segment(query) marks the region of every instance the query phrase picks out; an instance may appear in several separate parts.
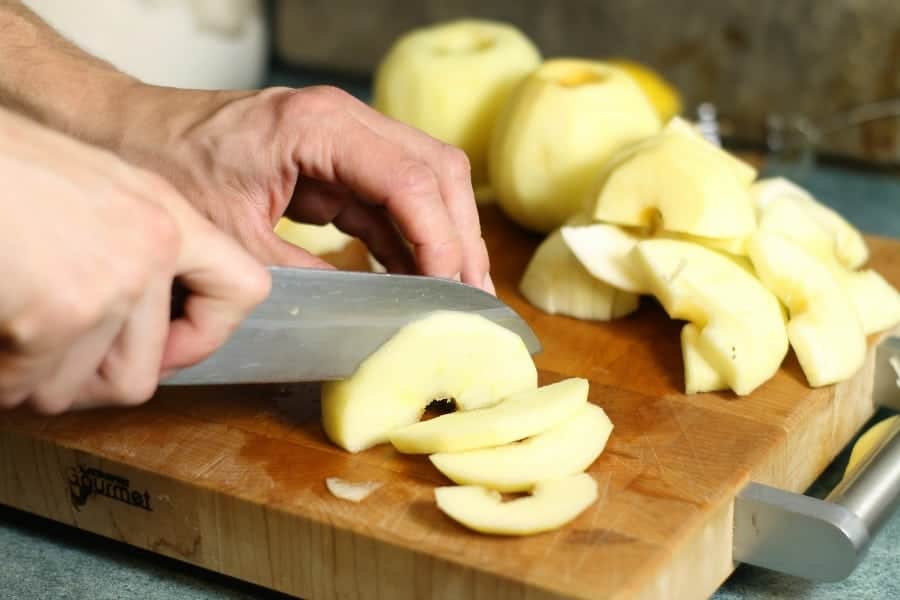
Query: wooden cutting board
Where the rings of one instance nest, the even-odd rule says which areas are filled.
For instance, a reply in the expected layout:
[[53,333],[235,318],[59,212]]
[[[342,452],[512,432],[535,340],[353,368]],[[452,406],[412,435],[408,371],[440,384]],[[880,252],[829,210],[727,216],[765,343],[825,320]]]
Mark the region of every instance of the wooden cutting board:
[[[545,348],[537,358],[543,384],[575,374],[591,379],[591,400],[604,408],[616,426],[606,451],[590,469],[600,488],[599,501],[573,523],[557,531],[521,539],[481,536],[456,525],[435,508],[432,488],[447,483],[424,457],[402,456],[385,445],[353,456],[329,444],[319,424],[315,385],[164,389],[146,406],[43,418],[20,411],[0,415],[0,502],[235,577],[310,599],[389,599],[700,598],[709,596],[733,569],[731,550],[733,497],[749,479],[799,492],[808,486],[871,415],[871,360],[853,380],[825,389],[810,390],[792,354],[775,378],[746,398],[723,392],[684,397],[677,321],[670,321],[650,300],[634,315],[614,323],[592,323],[545,315],[526,303],[515,286],[538,239],[512,227],[492,208],[482,215],[499,294],[532,324]],[[326,490],[324,479],[333,476],[355,481],[376,480],[385,484],[360,505],[337,499]],[[900,240],[870,239],[874,265],[895,285],[900,285]],[[359,253],[339,257],[345,266],[359,265]]]

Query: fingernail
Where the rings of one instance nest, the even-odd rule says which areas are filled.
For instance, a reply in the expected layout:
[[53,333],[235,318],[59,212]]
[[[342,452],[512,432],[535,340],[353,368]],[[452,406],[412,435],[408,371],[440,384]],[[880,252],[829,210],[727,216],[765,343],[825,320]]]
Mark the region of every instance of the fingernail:
[[450,278],[458,282],[461,282],[461,274],[462,273],[458,272]]
[[487,291],[496,296],[496,290],[493,282],[489,272],[485,274],[485,275],[482,287]]

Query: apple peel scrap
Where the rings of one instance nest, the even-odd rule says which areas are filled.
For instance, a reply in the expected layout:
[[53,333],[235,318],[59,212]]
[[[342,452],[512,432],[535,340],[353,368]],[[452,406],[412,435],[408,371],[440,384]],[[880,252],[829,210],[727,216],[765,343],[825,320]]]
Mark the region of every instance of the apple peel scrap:
[[325,480],[326,487],[331,494],[340,499],[346,500],[351,502],[358,503],[366,498],[383,485],[381,482],[374,481],[354,482],[335,477],[330,477]]

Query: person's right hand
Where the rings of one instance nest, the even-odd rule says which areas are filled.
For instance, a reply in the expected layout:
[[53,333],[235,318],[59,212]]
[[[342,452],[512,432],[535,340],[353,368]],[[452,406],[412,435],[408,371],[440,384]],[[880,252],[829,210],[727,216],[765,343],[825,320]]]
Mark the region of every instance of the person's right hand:
[[[48,415],[72,408],[143,403],[154,393],[162,373],[199,362],[223,343],[249,311],[267,295],[270,283],[267,271],[241,247],[194,211],[173,187],[157,176],[129,165],[109,153],[87,146],[0,109],[0,274],[0,409],[26,404]],[[170,323],[170,292],[175,278],[189,291],[183,317]]]

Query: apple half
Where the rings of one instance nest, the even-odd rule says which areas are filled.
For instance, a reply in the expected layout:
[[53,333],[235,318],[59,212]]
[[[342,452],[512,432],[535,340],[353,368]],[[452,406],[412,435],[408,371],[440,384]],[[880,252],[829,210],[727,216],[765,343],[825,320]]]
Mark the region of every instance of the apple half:
[[602,62],[578,59],[556,59],[546,61],[523,82],[511,96],[494,129],[488,159],[490,179],[499,206],[513,221],[530,230],[547,233],[561,226],[568,218],[582,209],[596,183],[599,171],[608,159],[622,147],[657,133],[661,127],[659,118],[646,96],[625,70]]
[[441,452],[456,452],[502,445],[532,436],[552,427],[572,416],[579,408],[587,403],[589,386],[587,380],[582,378],[569,378],[553,384],[512,394],[496,404],[481,409],[450,413],[394,430],[389,435],[390,441],[398,451],[405,453],[426,454]]
[[749,182],[756,171],[696,134],[671,126],[666,131],[622,151],[608,163],[600,177],[600,185],[594,201],[593,219],[626,226],[651,228],[717,239],[743,239],[756,229],[755,211],[749,193]]
[[433,454],[429,457],[434,466],[455,483],[462,485],[476,485],[504,492],[517,492],[529,490],[542,481],[564,478],[586,470],[602,452],[613,429],[612,424],[601,407],[586,403],[567,419],[544,431],[520,442],[489,448],[460,452],[445,452]]
[[472,180],[475,185],[487,184],[487,154],[492,130],[500,112],[519,83],[541,63],[541,56],[537,48],[524,33],[510,24],[482,19],[461,19],[415,29],[398,38],[377,67],[373,87],[373,106],[382,113],[419,129],[444,142],[461,148],[470,159]]
[[429,403],[437,399],[453,399],[458,409],[469,410],[491,405],[510,395],[537,387],[537,371],[531,356],[521,338],[511,331],[479,315],[449,311],[439,311],[404,326],[385,343],[362,362],[354,374],[348,379],[322,383],[322,416],[325,432],[334,443],[353,453],[386,441],[391,431],[418,421]]
[[634,312],[639,304],[639,297],[635,294],[615,288],[591,275],[568,248],[559,229],[545,239],[534,253],[521,279],[519,288],[524,297],[534,306],[549,314],[560,314],[587,320],[611,320]]
[[499,492],[479,486],[450,486],[435,488],[435,495],[438,508],[452,519],[469,528],[483,533],[520,536],[534,534],[559,528],[577,517],[597,499],[598,492],[595,480],[588,473],[580,473],[565,478],[541,482],[534,487],[529,496],[518,498],[504,502]]
[[787,307],[790,313],[787,329],[789,339],[809,384],[814,387],[831,384],[850,378],[863,364],[866,348],[866,339],[859,319],[847,293],[831,270],[817,258],[789,239],[776,233],[760,231],[751,238],[748,246],[750,258],[760,279]]
[[692,329],[682,335],[684,357],[702,358],[706,365],[698,364],[685,365],[686,392],[710,391],[710,368],[718,373],[724,383],[739,395],[748,394],[772,376],[777,371],[788,349],[783,313],[777,299],[754,275],[736,264],[731,258],[693,243],[674,240],[655,239],[640,242],[634,249],[634,257],[650,290],[671,317],[690,321]]

